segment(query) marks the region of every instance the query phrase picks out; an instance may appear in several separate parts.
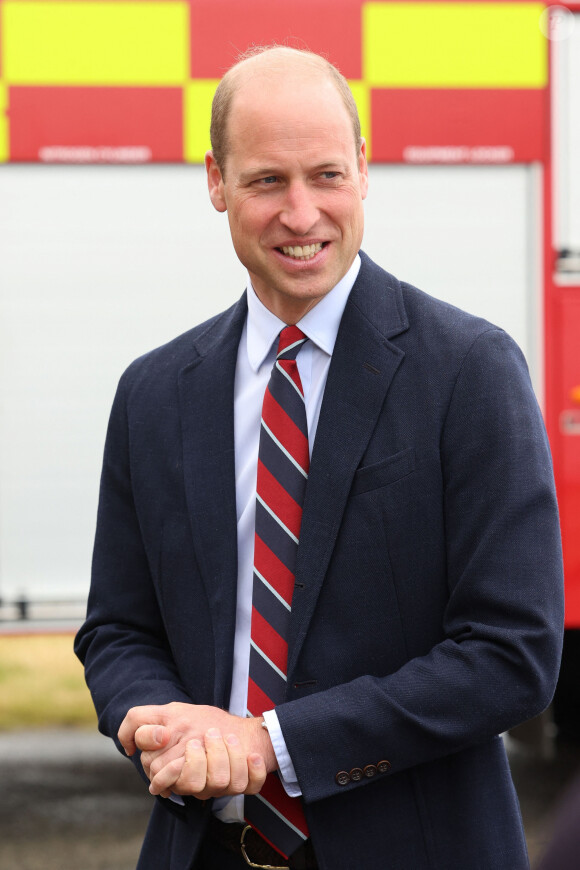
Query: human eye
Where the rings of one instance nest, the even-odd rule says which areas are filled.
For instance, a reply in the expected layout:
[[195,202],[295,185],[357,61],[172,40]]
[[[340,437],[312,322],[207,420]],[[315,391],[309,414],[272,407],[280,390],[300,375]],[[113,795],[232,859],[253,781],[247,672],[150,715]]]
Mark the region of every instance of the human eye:
[[266,186],[275,184],[278,180],[278,177],[274,175],[263,177],[257,180],[257,183],[261,186]]
[[343,173],[339,170],[327,169],[329,170],[323,170],[318,173],[317,178],[318,182],[324,185],[328,185],[333,186],[338,184],[342,181]]

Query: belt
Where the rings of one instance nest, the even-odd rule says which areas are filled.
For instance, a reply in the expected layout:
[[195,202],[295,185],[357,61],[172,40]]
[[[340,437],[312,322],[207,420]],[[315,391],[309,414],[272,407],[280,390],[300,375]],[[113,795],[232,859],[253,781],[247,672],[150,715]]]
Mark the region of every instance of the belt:
[[210,821],[208,833],[211,838],[229,851],[233,852],[242,857],[249,867],[271,870],[319,870],[315,855],[309,838],[287,860],[278,852],[250,826],[240,822],[224,823],[212,814]]

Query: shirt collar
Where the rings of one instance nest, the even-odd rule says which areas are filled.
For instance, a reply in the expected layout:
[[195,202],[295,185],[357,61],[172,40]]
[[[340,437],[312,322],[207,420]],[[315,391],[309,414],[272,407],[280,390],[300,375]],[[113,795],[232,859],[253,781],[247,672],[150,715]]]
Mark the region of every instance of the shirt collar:
[[[349,270],[333,289],[328,293],[314,306],[307,313],[297,324],[307,337],[320,349],[331,357],[334,348],[340,323],[348,297],[360,270],[361,261],[358,253]],[[265,307],[255,293],[248,274],[247,292],[248,310],[246,335],[248,359],[253,372],[257,372],[267,357],[275,339],[286,324]]]

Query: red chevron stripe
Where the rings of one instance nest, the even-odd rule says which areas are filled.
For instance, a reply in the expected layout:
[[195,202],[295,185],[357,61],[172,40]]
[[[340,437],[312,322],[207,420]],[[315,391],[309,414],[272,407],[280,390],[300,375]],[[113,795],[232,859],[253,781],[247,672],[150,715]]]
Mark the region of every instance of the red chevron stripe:
[[299,536],[302,516],[302,508],[283,487],[259,459],[258,465],[257,490],[259,495],[291,532],[297,537]]

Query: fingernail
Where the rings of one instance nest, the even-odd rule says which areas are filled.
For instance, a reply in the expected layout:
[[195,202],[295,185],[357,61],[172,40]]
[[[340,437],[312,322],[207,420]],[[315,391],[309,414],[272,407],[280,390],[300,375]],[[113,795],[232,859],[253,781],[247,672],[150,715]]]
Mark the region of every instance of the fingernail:
[[263,761],[262,757],[259,755],[252,755],[249,760],[252,765],[258,767],[262,765]]
[[155,728],[153,733],[153,737],[156,743],[161,744],[163,739],[163,731],[161,726],[159,726]]
[[221,734],[218,728],[211,728],[206,732],[206,736],[207,736],[211,738],[218,738],[222,735]]
[[196,738],[193,739],[188,742],[188,748],[196,750],[202,748],[202,744],[200,740]]
[[236,734],[232,733],[225,736],[225,742],[229,745],[233,746],[239,744],[239,740]]

